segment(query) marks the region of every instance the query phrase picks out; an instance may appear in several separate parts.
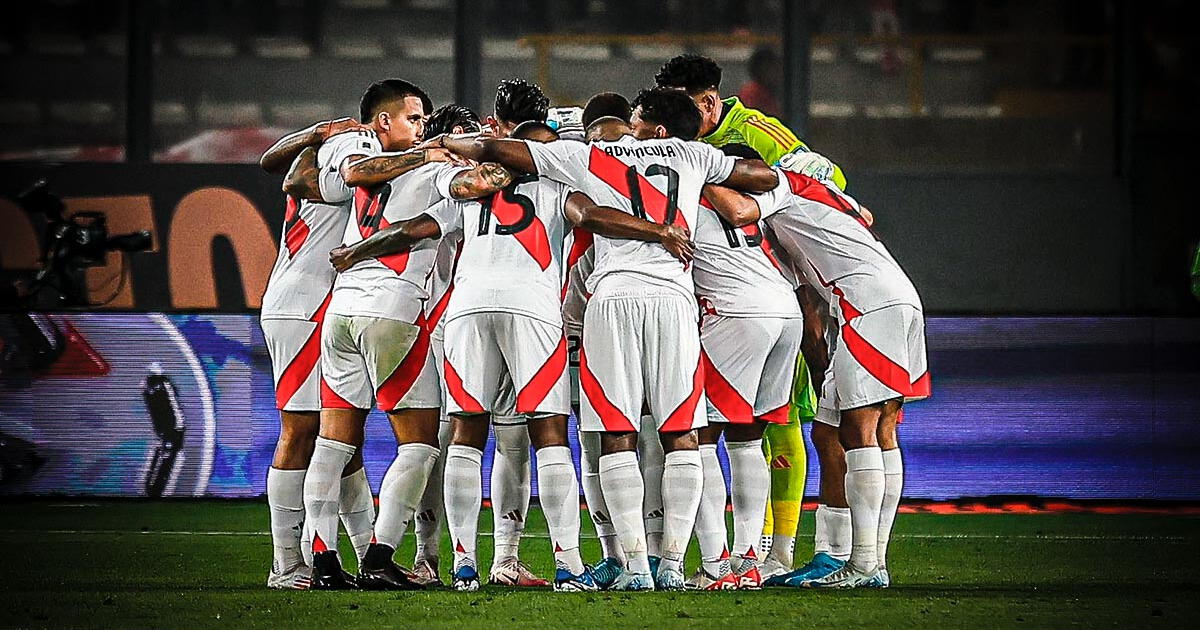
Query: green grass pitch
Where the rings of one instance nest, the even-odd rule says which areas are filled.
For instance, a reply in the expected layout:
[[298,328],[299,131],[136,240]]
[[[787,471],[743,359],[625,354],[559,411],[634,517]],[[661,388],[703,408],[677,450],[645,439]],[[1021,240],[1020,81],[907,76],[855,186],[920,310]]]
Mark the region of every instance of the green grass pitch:
[[[27,628],[483,628],[530,626],[545,628],[677,627],[774,628],[1011,627],[1118,626],[1142,629],[1185,627],[1200,621],[1200,519],[1178,516],[1063,514],[940,515],[902,514],[898,519],[889,562],[895,586],[887,591],[813,592],[784,589],[725,593],[569,594],[488,587],[477,593],[282,592],[266,590],[264,582],[271,555],[266,505],[258,502],[7,502],[0,503],[0,532],[4,551],[0,598],[0,627]],[[552,559],[541,514],[533,513],[521,553],[544,576],[552,570]],[[490,566],[490,512],[481,514],[481,565]],[[800,558],[811,553],[812,514],[805,515],[797,548]],[[599,553],[596,539],[583,539],[584,559],[595,562]],[[414,545],[409,535],[397,558],[410,564]],[[448,541],[443,541],[443,565],[450,557]],[[694,544],[687,568],[695,567]]]

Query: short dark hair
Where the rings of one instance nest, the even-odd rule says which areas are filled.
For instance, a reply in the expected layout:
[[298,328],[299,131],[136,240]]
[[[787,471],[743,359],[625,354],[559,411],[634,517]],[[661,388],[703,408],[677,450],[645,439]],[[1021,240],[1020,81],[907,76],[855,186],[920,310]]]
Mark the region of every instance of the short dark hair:
[[591,97],[584,107],[581,120],[582,125],[585,129],[598,119],[604,117],[616,117],[628,123],[632,109],[628,99],[618,93],[610,92],[602,92]]
[[433,109],[432,102],[426,93],[414,84],[401,79],[384,79],[371,84],[364,93],[360,102],[360,120],[365,124],[369,123],[387,104],[412,96],[421,99],[424,111],[428,113]]
[[712,59],[704,56],[693,54],[683,54],[669,60],[663,65],[655,76],[656,85],[660,87],[681,88],[693,95],[701,93],[710,89],[719,90],[722,73],[720,66]]
[[452,133],[455,127],[462,127],[469,132],[480,131],[482,126],[478,115],[466,106],[452,103],[443,106],[434,111],[425,123],[425,137],[430,138],[434,136],[446,133]]
[[557,139],[559,135],[557,131],[545,122],[537,121],[526,121],[519,124],[513,131],[510,137],[514,139],[532,139],[537,140],[539,136],[544,137],[548,136],[552,139]]
[[660,87],[641,90],[631,105],[636,109],[640,107],[642,120],[665,127],[670,136],[686,140],[694,140],[698,136],[702,121],[701,113],[690,97],[676,89]]
[[550,101],[538,85],[521,79],[509,79],[501,82],[497,88],[494,106],[495,116],[501,121],[517,124],[530,120],[542,122],[546,121]]
[[762,160],[763,158],[761,154],[749,145],[737,143],[722,145],[719,149],[724,155],[740,158]]

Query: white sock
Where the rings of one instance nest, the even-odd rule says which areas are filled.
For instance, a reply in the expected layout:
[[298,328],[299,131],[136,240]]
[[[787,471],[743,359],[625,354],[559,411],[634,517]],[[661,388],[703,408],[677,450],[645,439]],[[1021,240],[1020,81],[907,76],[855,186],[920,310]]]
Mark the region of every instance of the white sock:
[[355,551],[356,557],[360,562],[372,538],[375,518],[375,507],[374,498],[364,468],[360,468],[354,472],[342,477],[339,504],[340,519]]
[[794,536],[776,535],[771,536],[771,544],[768,552],[763,555],[768,555],[787,567],[791,567],[794,562],[794,548],[795,540]]
[[381,485],[379,515],[375,529],[375,541],[396,549],[401,542],[423,493],[431,471],[439,456],[439,448],[421,443],[408,443],[398,446],[396,457],[386,473]]
[[645,524],[642,513],[644,497],[644,484],[635,452],[623,451],[600,456],[599,462],[601,481],[605,498],[618,539],[626,558],[626,566],[631,572],[648,573],[649,569],[646,544]]
[[640,421],[638,453],[639,464],[643,479],[645,496],[643,506],[648,556],[661,556],[664,527],[664,510],[661,483],[664,464],[664,453],[654,419],[650,416],[642,416]]
[[662,547],[662,565],[682,571],[682,561],[693,531],[703,490],[704,478],[700,455],[697,450],[676,450],[665,455],[662,481],[662,493],[664,500],[664,531]]
[[530,443],[527,428],[524,424],[494,424],[495,440],[495,452],[491,473],[491,499],[493,510],[493,539],[494,543],[493,568],[503,560],[518,557],[520,541],[527,517],[531,491],[531,478],[529,454]]
[[482,499],[482,486],[481,471],[482,451],[471,446],[451,444],[448,448],[444,476],[444,491],[446,516],[455,560],[454,570],[463,565],[477,568],[476,545],[479,512]]
[[312,552],[337,551],[338,521],[339,502],[341,489],[340,475],[356,450],[356,446],[318,436],[310,464],[304,480],[304,502],[307,520],[312,524]]
[[[726,448],[730,464],[734,530],[733,543],[733,553],[756,563],[762,554],[756,548],[763,530],[771,480],[769,467],[762,453],[762,440],[726,441]],[[785,558],[779,558],[787,566],[791,566],[790,554]],[[773,549],[780,551],[778,541],[773,544]]]
[[283,573],[299,565],[304,563],[301,542],[305,514],[303,497],[305,469],[295,470],[283,470],[272,467],[268,469],[267,482],[267,492],[274,554],[272,570],[277,573]]
[[557,564],[575,575],[583,574],[584,568],[579,549],[580,522],[579,509],[579,488],[569,446],[551,446],[537,450],[537,467],[540,504],[545,515]]
[[886,567],[886,556],[892,528],[897,512],[901,496],[903,484],[903,464],[900,448],[887,450],[882,452],[885,479],[882,505],[877,537],[878,560],[881,567]]
[[606,558],[613,557],[624,563],[624,555],[618,542],[601,486],[599,469],[600,447],[600,433],[580,431],[579,436],[581,451],[581,483],[593,525],[600,542],[602,557]]
[[414,530],[416,541],[414,565],[425,559],[436,564],[440,554],[441,531],[444,518],[443,485],[443,477],[446,454],[450,436],[450,422],[442,421],[439,427],[439,457],[431,472],[414,517]]
[[852,524],[852,548],[849,562],[857,571],[874,571],[879,563],[877,550],[880,513],[883,500],[885,478],[881,448],[877,447],[865,447],[846,451],[847,473],[845,478],[846,494],[850,508]]
[[722,566],[727,557],[727,533],[725,516],[726,496],[725,480],[720,465],[715,444],[700,444],[698,450],[701,459],[703,478],[703,488],[695,524],[695,535],[697,540],[703,567],[710,575],[719,576]]
[[814,553],[825,553],[837,559],[845,561],[849,558],[851,550],[851,535],[852,529],[850,512],[849,508],[834,507],[819,503],[816,513],[816,530],[814,540]]

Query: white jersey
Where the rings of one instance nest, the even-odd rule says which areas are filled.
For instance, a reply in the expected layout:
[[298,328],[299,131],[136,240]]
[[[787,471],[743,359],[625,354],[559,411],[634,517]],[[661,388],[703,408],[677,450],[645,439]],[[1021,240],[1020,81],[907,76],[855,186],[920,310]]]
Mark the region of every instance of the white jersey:
[[807,176],[780,170],[780,184],[771,191],[755,196],[765,219],[784,248],[803,262],[799,265],[812,286],[832,305],[839,305],[845,320],[854,316],[850,309],[863,313],[894,304],[907,304],[921,309],[920,299],[909,278],[862,218],[858,202],[839,190]]
[[446,315],[447,322],[468,314],[484,312],[506,312],[528,316],[561,327],[563,241],[569,226],[563,211],[571,188],[555,181],[534,175],[516,177],[512,185],[488,197],[443,207],[429,214],[441,224],[442,234],[462,233],[463,247],[454,276],[454,289]]
[[769,244],[764,237],[761,225],[757,223],[737,228],[727,222],[710,207],[702,207],[692,236],[696,245],[694,276],[697,297],[704,312],[728,317],[760,317],[793,318],[800,317],[800,309],[791,285],[783,275],[780,262],[776,259]]
[[329,262],[328,252],[340,244],[349,214],[351,193],[341,180],[339,166],[344,159],[353,155],[372,156],[382,151],[374,133],[359,131],[335,135],[318,148],[316,161],[319,177],[318,181],[324,203],[288,197],[279,252],[262,300],[261,317],[266,318],[311,319],[328,296],[337,274]]
[[[427,280],[436,258],[438,241],[424,239],[406,251],[361,261],[339,275],[335,284],[329,312],[341,315],[375,317],[414,322],[422,315],[423,301],[427,299]],[[455,174],[465,169],[441,161],[423,165],[398,177],[374,190],[359,188],[354,190],[353,209],[342,240],[345,245],[352,245],[395,223],[419,216],[441,201],[450,198],[449,185]]]
[[[627,135],[616,141],[587,144],[562,140],[549,143],[527,142],[538,173],[582,191],[600,206],[608,206],[657,223],[682,225],[690,230],[695,228],[702,185],[709,183],[719,183],[727,179],[734,167],[735,159],[708,145],[673,138],[642,140]],[[690,271],[659,244],[636,240],[609,238],[597,235],[595,239],[595,267],[587,282],[588,291],[595,294],[598,285],[611,277],[614,287],[648,283],[673,289],[694,300],[694,287]]]
[[[428,297],[425,304],[425,314],[427,325],[431,330],[444,323],[446,310],[454,287],[454,275],[458,260],[462,250],[462,236],[460,231],[450,234],[443,232],[438,242],[434,265],[427,284]],[[446,200],[430,209],[429,214],[435,215],[443,211],[444,207],[460,203],[452,200]]]
[[330,204],[301,200],[288,196],[279,252],[262,298],[261,317],[265,319],[311,319],[326,299],[337,275],[329,260],[329,251],[340,244],[349,211],[349,203]]
[[562,296],[562,315],[564,327],[568,335],[581,335],[587,301],[590,295],[586,288],[586,282],[594,267],[594,236],[591,232],[575,226],[570,232],[564,244],[565,257]]

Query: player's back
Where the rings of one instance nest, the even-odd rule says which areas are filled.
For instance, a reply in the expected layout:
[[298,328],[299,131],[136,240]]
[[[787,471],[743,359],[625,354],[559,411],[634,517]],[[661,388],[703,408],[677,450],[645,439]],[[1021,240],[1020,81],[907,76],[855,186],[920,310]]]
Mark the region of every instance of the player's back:
[[[659,224],[675,224],[691,230],[695,226],[701,190],[705,183],[718,183],[729,177],[734,161],[707,145],[673,138],[638,140],[629,135],[614,141],[604,141],[586,145],[561,141],[540,145],[529,143],[539,173],[581,189],[599,205],[612,207]],[[692,299],[693,285],[690,272],[659,244],[634,240],[609,238],[597,235],[595,239],[595,268],[586,285],[592,293],[611,276],[614,286],[632,283],[659,285],[674,289]]]
[[911,281],[864,219],[857,201],[834,187],[803,175],[780,170],[780,185],[772,191],[758,197],[765,217],[782,245],[803,255],[805,261],[799,265],[812,285],[832,304],[842,301],[863,312],[894,304],[907,304],[920,308],[922,303]]
[[589,294],[586,288],[586,283],[594,267],[594,234],[576,226],[568,234],[564,242],[565,253],[562,296],[562,313],[564,328],[568,335],[581,335],[586,304]]
[[328,252],[340,244],[350,208],[349,202],[327,203],[303,200],[288,195],[279,252],[263,296],[261,313],[264,318],[291,318],[310,319],[327,297],[337,275],[328,259]]
[[703,200],[693,235],[695,245],[694,278],[697,296],[706,310],[724,316],[765,317],[798,317],[800,312],[790,284],[785,277],[758,223],[736,227],[726,221]]
[[[331,312],[346,315],[360,315],[414,321],[422,309],[422,301],[428,298],[426,281],[435,260],[438,246],[437,241],[423,240],[406,251],[361,261],[338,276],[330,308]],[[416,217],[448,196],[449,179],[461,169],[442,162],[425,164],[374,189],[357,188],[354,192],[351,214],[344,231],[343,244],[352,245],[395,223]]]
[[[568,228],[564,208],[570,189],[561,183],[534,175],[518,176],[506,189],[482,199],[458,203],[458,229],[462,232],[463,243],[454,278],[454,288],[446,316],[447,320],[478,312],[508,312],[522,314],[561,326],[562,264],[564,239]],[[443,224],[443,234],[449,229]]]

